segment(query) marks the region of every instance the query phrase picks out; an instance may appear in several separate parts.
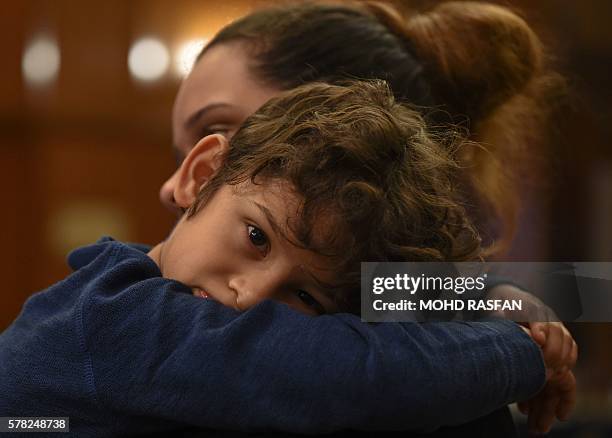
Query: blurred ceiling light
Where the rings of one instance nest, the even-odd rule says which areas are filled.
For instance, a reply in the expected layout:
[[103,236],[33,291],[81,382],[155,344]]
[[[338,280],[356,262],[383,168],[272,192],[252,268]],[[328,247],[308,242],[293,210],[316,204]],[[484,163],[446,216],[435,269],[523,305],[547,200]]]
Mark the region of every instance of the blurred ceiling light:
[[152,38],[144,38],[135,42],[130,49],[128,57],[128,66],[130,72],[136,79],[147,82],[156,80],[162,77],[166,72],[169,66],[170,60],[169,54],[167,48],[159,40]]
[[40,36],[32,40],[25,48],[22,60],[22,73],[28,83],[35,86],[47,85],[56,79],[60,68],[60,51],[56,41],[51,37],[47,35]]
[[192,69],[197,57],[208,41],[205,39],[196,39],[185,42],[181,45],[176,53],[175,60],[175,69],[176,73],[180,78],[188,75]]

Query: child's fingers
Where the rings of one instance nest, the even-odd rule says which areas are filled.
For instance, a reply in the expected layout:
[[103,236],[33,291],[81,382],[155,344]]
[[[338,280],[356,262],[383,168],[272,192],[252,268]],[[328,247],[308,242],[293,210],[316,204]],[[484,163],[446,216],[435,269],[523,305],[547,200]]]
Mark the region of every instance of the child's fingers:
[[527,424],[528,430],[531,434],[539,434],[544,433],[539,427],[544,398],[541,393],[529,402],[529,412],[527,420]]
[[557,369],[560,372],[565,372],[570,369],[569,365],[570,363],[570,357],[572,346],[572,340],[570,336],[566,336],[562,332],[561,346],[559,359],[558,361],[559,365]]
[[551,395],[544,400],[541,406],[539,416],[536,423],[537,429],[540,433],[548,433],[552,426],[556,415],[557,409],[559,402],[559,397],[555,395]]
[[572,348],[570,354],[570,369],[574,367],[577,361],[578,355],[578,347],[575,341],[572,338]]
[[576,384],[575,377],[571,371],[568,371],[560,380],[559,384],[560,388],[560,398],[556,410],[556,415],[559,420],[564,421],[568,419],[576,404]]
[[563,366],[570,370],[575,364],[575,360],[573,360],[572,355],[573,346],[575,343],[571,335],[567,329],[563,326],[563,334],[564,338],[563,341],[562,360]]
[[561,337],[561,348],[558,357],[554,357],[555,352],[553,351],[547,359],[549,360],[558,371],[564,372],[574,367],[577,356],[577,346],[575,351],[574,349],[575,343],[570,332],[567,329],[562,323],[555,323],[555,325],[550,331],[555,333],[551,335],[551,340],[556,339],[556,333]]
[[574,375],[571,371],[567,371],[549,381],[538,395],[532,399],[528,401],[528,430],[533,434],[541,434],[548,433],[554,422],[555,417],[561,420],[565,420],[569,417],[575,406],[576,400],[576,383]]
[[527,421],[527,425],[528,431],[532,434],[536,434],[540,432],[537,428],[538,418],[538,413],[540,409],[537,400],[531,400],[529,403],[528,416]]
[[569,418],[575,407],[576,401],[575,397],[569,398],[561,398],[555,412],[557,418],[561,421],[565,421]]
[[524,329],[532,338],[537,343],[542,347],[543,355],[547,368],[558,371],[565,371],[572,368],[576,362],[577,354],[577,348],[571,335],[562,323],[558,322],[533,322],[529,324],[529,329]]
[[546,343],[543,347],[543,352],[544,358],[548,365],[554,368],[559,368],[564,365],[563,362],[563,349],[565,338],[563,332],[562,325],[559,323],[547,323],[547,332]]
[[548,323],[536,322],[529,323],[530,335],[535,342],[542,347],[546,344],[547,338],[547,333],[548,329],[547,324]]
[[543,434],[548,432],[553,424],[557,406],[559,399],[554,387],[549,384],[547,384],[539,394],[534,398],[530,400],[529,406],[528,429],[531,434]]
[[569,369],[572,369],[575,365],[577,360],[578,352],[578,348],[576,343],[571,334],[567,329],[567,328],[563,326],[564,331],[566,336],[565,341],[567,345],[567,354],[564,358],[564,362]]

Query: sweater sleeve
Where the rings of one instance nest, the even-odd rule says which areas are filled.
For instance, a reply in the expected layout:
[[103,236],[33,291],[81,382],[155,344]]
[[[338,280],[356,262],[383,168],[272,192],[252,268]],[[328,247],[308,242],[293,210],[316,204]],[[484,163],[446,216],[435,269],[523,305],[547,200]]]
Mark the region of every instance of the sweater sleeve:
[[318,433],[343,429],[395,429],[432,430],[441,426],[463,423],[491,412],[508,403],[527,398],[538,391],[544,380],[544,368],[539,348],[516,324],[506,321],[471,323],[462,322],[365,324],[353,315],[342,314],[313,317],[303,315],[280,303],[265,301],[242,314],[212,301],[191,296],[183,284],[150,275],[152,267],[132,259],[124,259],[87,286],[83,294],[79,313],[92,390],[101,406],[137,416],[152,416],[212,429],[255,430],[270,429],[306,433]]

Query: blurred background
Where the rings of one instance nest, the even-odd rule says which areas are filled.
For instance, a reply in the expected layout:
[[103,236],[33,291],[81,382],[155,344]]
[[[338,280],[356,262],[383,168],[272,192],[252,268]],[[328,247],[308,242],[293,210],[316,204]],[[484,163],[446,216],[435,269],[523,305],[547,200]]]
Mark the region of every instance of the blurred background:
[[[10,324],[28,296],[69,274],[64,258],[71,249],[109,235],[122,240],[153,244],[165,238],[175,219],[158,202],[158,188],[176,167],[171,145],[170,117],[173,100],[181,78],[187,73],[197,52],[222,26],[269,1],[127,0],[86,1],[66,0],[23,0],[3,3],[0,19],[0,43],[4,57],[0,86],[0,140],[1,234],[0,275],[4,284],[0,301],[0,331]],[[612,112],[612,25],[612,3],[607,0],[553,0],[497,2],[519,9],[548,45],[558,68],[568,79],[571,93],[547,142],[534,154],[545,158],[539,166],[545,182],[524,189],[525,202],[519,234],[507,259],[529,261],[612,261]],[[569,324],[582,350],[577,370],[580,391],[578,407],[573,421],[556,427],[552,436],[598,437],[612,434],[612,323]],[[436,4],[435,0],[394,1],[398,7],[420,10]]]

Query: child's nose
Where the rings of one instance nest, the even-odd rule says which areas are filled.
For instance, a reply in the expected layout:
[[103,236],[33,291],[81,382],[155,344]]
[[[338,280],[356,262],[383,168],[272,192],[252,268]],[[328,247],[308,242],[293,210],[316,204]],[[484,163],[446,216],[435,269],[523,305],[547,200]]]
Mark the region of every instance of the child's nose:
[[246,310],[267,299],[279,299],[286,282],[284,273],[274,272],[264,272],[266,271],[234,278],[230,281],[229,286],[236,294],[236,303],[239,310]]

